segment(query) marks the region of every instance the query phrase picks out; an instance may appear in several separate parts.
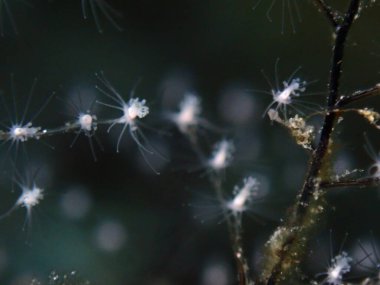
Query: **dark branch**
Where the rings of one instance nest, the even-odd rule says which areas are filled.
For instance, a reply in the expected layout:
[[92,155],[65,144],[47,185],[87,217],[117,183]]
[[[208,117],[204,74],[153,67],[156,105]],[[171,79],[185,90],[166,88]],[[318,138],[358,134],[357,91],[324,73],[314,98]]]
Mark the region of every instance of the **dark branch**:
[[[329,88],[329,93],[327,105],[327,109],[330,111],[334,108],[338,98],[340,79],[341,78],[344,49],[347,35],[354,20],[359,11],[360,0],[351,0],[350,4],[342,24],[336,27],[336,36],[331,66]],[[298,203],[296,216],[302,216],[314,191],[314,183],[315,179],[318,175],[322,165],[322,162],[328,150],[328,145],[335,122],[336,116],[335,112],[328,112],[325,117],[324,124],[322,129],[319,143],[313,155],[310,167]]]
[[279,276],[282,274],[284,264],[293,253],[292,251],[296,243],[303,242],[299,240],[305,225],[310,202],[314,193],[317,189],[315,182],[319,176],[328,152],[330,140],[335,124],[337,116],[336,112],[333,111],[338,100],[338,98],[344,51],[347,36],[352,24],[359,12],[360,0],[351,0],[348,8],[342,21],[338,25],[332,10],[322,1],[313,0],[328,12],[327,15],[330,21],[333,21],[335,32],[335,40],[331,64],[329,84],[329,94],[327,100],[327,112],[324,119],[324,123],[321,132],[320,138],[316,148],[312,156],[310,165],[306,175],[305,181],[299,195],[294,209],[290,214],[285,223],[288,230],[291,229],[301,229],[290,234],[281,245],[281,254],[278,261],[271,267],[271,271],[269,277],[266,281],[266,285],[275,285],[278,281]]
[[336,28],[338,25],[338,19],[337,12],[333,10],[331,6],[327,5],[327,3],[323,0],[314,0],[315,5],[322,10],[329,21],[333,28]]
[[336,106],[338,108],[343,107],[347,105],[367,98],[372,96],[379,95],[380,93],[380,84],[375,85],[377,86],[364,90],[362,90],[354,92],[352,95],[343,97],[337,101]]

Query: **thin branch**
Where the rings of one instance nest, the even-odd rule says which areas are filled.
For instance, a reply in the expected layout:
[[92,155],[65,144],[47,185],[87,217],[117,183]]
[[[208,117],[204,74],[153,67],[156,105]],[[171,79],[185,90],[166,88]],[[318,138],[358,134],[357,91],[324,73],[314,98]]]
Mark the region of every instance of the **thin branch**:
[[323,0],[314,0],[315,5],[322,10],[329,21],[333,28],[336,28],[338,25],[338,19],[337,12],[333,10],[331,6],[327,5],[327,3]]
[[378,84],[373,87],[365,90],[360,90],[355,92],[351,95],[349,96],[345,96],[340,98],[335,105],[339,108],[343,107],[347,105],[373,96],[380,95],[380,84]]
[[[245,253],[243,247],[242,236],[242,232],[241,227],[236,225],[236,221],[233,220],[233,217],[231,217],[223,210],[224,217],[227,223],[227,227],[229,232],[234,257],[237,268],[238,278],[238,285],[247,285],[251,284],[251,280],[249,274],[249,266],[247,261],[245,257]],[[217,198],[222,205],[224,202],[222,191],[222,184],[221,177],[214,175],[210,175],[210,181],[213,185]]]
[[[237,227],[236,223],[230,215],[223,209],[224,218],[227,224],[227,227],[232,245],[232,249],[234,258],[237,269],[238,281],[238,285],[247,285],[252,284],[251,279],[249,275],[249,266],[246,258],[242,240],[242,231],[241,227]],[[222,177],[216,173],[210,172],[208,176],[209,180],[213,187],[218,201],[222,206],[225,202],[223,195],[222,181]],[[195,153],[198,157],[200,161],[205,161],[205,156],[199,144],[198,137],[196,132],[191,132],[187,136],[192,147]]]
[[375,186],[379,186],[380,184],[380,177],[370,177],[368,178],[354,179],[335,181],[323,181],[318,185],[322,188],[327,189],[335,188],[352,187],[357,187],[362,188],[360,187]]

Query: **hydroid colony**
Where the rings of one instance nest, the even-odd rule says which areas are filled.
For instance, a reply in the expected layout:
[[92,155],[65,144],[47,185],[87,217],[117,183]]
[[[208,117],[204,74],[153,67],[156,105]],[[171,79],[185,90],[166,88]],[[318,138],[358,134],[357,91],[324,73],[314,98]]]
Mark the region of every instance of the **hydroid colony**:
[[[340,87],[343,64],[350,59],[344,57],[348,34],[364,12],[379,9],[374,1],[347,0],[347,10],[337,11],[333,3],[322,0],[306,1],[320,10],[319,16],[325,16],[332,32],[333,45],[327,90],[322,92],[327,99],[327,104],[319,102],[320,108],[313,110],[296,105],[299,99],[308,100],[309,85],[301,72],[283,77],[276,73],[275,85],[264,92],[270,95],[262,98],[265,104],[256,108],[258,124],[276,123],[288,130],[291,137],[309,157],[309,162],[305,165],[304,182],[298,193],[293,193],[295,200],[281,219],[277,219],[261,251],[249,252],[248,224],[257,231],[261,227],[247,218],[252,214],[259,216],[259,202],[265,201],[270,212],[277,206],[271,205],[270,196],[275,189],[265,189],[265,182],[253,167],[242,168],[237,157],[242,148],[234,133],[223,126],[215,127],[210,115],[210,98],[200,96],[190,88],[176,92],[178,104],[163,112],[155,101],[157,96],[134,90],[126,92],[130,86],[125,86],[106,73],[107,77],[100,70],[93,70],[95,83],[92,89],[95,98],[89,106],[78,106],[69,102],[75,114],[71,120],[61,120],[56,116],[53,124],[49,125],[44,114],[54,108],[51,99],[61,95],[51,90],[39,106],[33,106],[37,86],[34,82],[27,96],[21,97],[15,92],[2,93],[3,120],[0,135],[3,151],[2,165],[11,166],[4,171],[19,194],[4,212],[2,223],[11,218],[19,208],[26,208],[28,223],[32,213],[42,205],[51,190],[38,181],[38,175],[33,176],[32,181],[24,181],[21,168],[26,165],[29,143],[34,142],[50,143],[50,139],[70,136],[70,146],[74,149],[78,147],[76,142],[83,136],[88,142],[92,155],[101,167],[106,161],[102,152],[94,147],[93,142],[98,136],[103,140],[110,140],[120,157],[126,149],[131,153],[139,153],[133,158],[127,157],[128,167],[123,164],[117,164],[103,171],[113,172],[110,177],[121,176],[127,185],[137,173],[138,165],[134,159],[142,159],[150,174],[141,180],[155,179],[155,189],[180,192],[184,189],[173,189],[164,179],[167,168],[156,170],[155,159],[167,161],[160,151],[153,134],[158,130],[169,129],[176,136],[163,136],[168,145],[180,149],[180,145],[187,145],[187,155],[192,157],[201,170],[198,176],[192,176],[191,182],[197,181],[212,192],[222,225],[227,229],[234,274],[232,278],[227,276],[227,267],[205,283],[201,276],[197,279],[200,284],[295,284],[376,284],[378,277],[378,267],[373,274],[361,269],[362,260],[358,259],[346,248],[331,256],[323,273],[304,271],[304,264],[311,247],[311,242],[328,208],[327,194],[330,189],[350,186],[366,188],[379,183],[376,149],[370,151],[373,163],[368,174],[352,169],[342,175],[334,172],[333,167],[336,137],[335,132],[347,114],[358,115],[378,130],[379,113],[372,106],[357,107],[357,103],[379,94],[379,85],[374,81],[371,88],[344,94]],[[80,0],[72,3],[81,6],[84,20],[92,15],[98,32],[104,34],[103,26],[109,28],[111,33],[123,30],[120,14],[111,1],[101,0]],[[113,225],[105,230],[97,230],[96,242],[109,251],[120,249],[127,238],[123,227],[118,223],[105,223]],[[295,17],[299,18],[301,4],[297,0],[285,1],[268,1],[267,16],[272,21],[276,7],[281,7],[283,34],[286,11],[290,14],[292,32],[296,30]],[[6,0],[0,1],[2,22],[8,23],[8,33],[14,33],[16,29],[15,7]],[[141,187],[146,181],[142,181],[124,189],[132,198],[147,190]],[[90,175],[111,189],[107,194],[116,194],[117,182]],[[143,215],[134,215],[130,220],[138,221],[136,228],[143,227]],[[169,284],[176,284],[175,276],[161,276]],[[147,213],[156,201],[151,201],[143,207]],[[131,247],[137,247],[140,236],[136,239],[131,238]],[[363,272],[354,278],[350,279],[353,269]],[[377,255],[375,251],[366,253],[364,260]],[[233,113],[233,102],[223,112]],[[262,1],[255,8],[255,12],[266,3]],[[287,146],[281,146],[282,155],[287,152]],[[85,166],[87,162],[77,161],[77,165]],[[124,213],[129,215],[127,207],[121,207]],[[178,164],[174,167],[179,171],[184,168]],[[171,152],[171,159],[176,160],[175,152]],[[258,92],[252,91],[250,96],[256,97]],[[166,209],[167,204],[163,203],[159,207]],[[252,261],[257,254],[259,262]],[[49,154],[53,160],[56,153]],[[183,184],[180,188],[192,187]],[[106,156],[113,156],[105,150]],[[149,81],[144,81],[144,85],[149,85]],[[51,264],[53,270],[58,265]],[[37,8],[38,4],[30,3]]]

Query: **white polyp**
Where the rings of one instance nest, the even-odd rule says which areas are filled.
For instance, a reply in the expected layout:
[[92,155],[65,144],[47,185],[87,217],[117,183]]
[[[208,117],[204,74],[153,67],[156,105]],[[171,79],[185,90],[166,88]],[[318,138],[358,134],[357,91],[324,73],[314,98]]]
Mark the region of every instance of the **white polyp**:
[[295,78],[290,81],[290,83],[285,81],[283,83],[284,89],[282,90],[277,90],[279,91],[272,90],[272,93],[274,102],[278,103],[278,107],[282,106],[283,105],[287,105],[291,103],[292,99],[291,96],[296,97],[300,96],[300,93],[305,91],[305,86],[306,82],[305,81],[301,81],[299,78]]
[[259,183],[256,179],[250,176],[244,179],[244,183],[242,187],[235,186],[234,192],[235,196],[232,200],[228,201],[226,207],[234,213],[240,213],[247,209],[247,206],[254,196],[257,195],[258,189],[260,184]]
[[218,142],[214,147],[211,158],[208,161],[208,166],[217,171],[221,170],[225,168],[231,163],[235,149],[234,145],[232,141],[225,140],[221,140],[223,141]]
[[136,117],[141,118],[143,118],[149,114],[149,107],[144,104],[146,104],[146,100],[145,99],[139,100],[139,98],[133,98],[129,100],[128,105],[128,115],[131,121],[132,120],[136,119]]
[[32,208],[39,204],[40,202],[44,197],[44,190],[38,187],[34,184],[31,188],[29,187],[20,185],[22,192],[21,194],[12,208],[7,212],[1,216],[1,218],[5,217],[12,213],[15,210],[20,207],[22,207],[26,208],[27,218],[26,216],[26,221],[30,222],[30,220],[32,212]]
[[34,185],[32,189],[26,188],[26,187],[22,189],[24,191],[18,200],[17,204],[18,204],[27,208],[28,209],[29,209],[37,205],[43,198],[43,189],[39,188],[38,187]]
[[89,114],[80,114],[78,120],[80,127],[82,130],[90,132],[93,128],[94,121],[96,118],[96,117]]
[[140,152],[150,167],[154,170],[147,159],[146,154],[153,155],[156,153],[147,138],[139,128],[139,120],[147,116],[150,110],[146,103],[146,99],[132,98],[131,97],[127,103],[106,78],[102,75],[98,76],[100,80],[105,86],[107,90],[104,90],[98,86],[98,90],[114,101],[113,104],[98,102],[103,105],[122,112],[121,116],[115,119],[111,119],[106,121],[109,125],[107,132],[109,132],[115,125],[122,124],[121,130],[116,143],[116,151],[119,152],[119,148],[121,144],[123,136],[127,130],[133,140],[137,145]]
[[32,123],[29,123],[23,126],[21,125],[15,125],[10,128],[9,133],[10,138],[14,141],[19,141],[23,142],[26,141],[31,138],[38,138],[41,127],[32,127]]
[[341,285],[342,283],[343,274],[347,273],[351,270],[351,266],[350,263],[352,262],[352,258],[348,256],[348,254],[347,253],[343,251],[338,255],[331,259],[331,265],[328,269],[326,278],[325,283],[332,285]]
[[188,128],[197,125],[199,120],[199,116],[201,112],[201,106],[199,97],[191,93],[187,93],[184,98],[180,103],[178,113],[173,114],[172,118],[174,122],[182,132],[187,132]]
[[128,104],[124,103],[122,107],[123,112],[123,116],[118,120],[119,123],[126,124],[131,124],[138,118],[143,118],[149,114],[149,108],[146,104],[146,100],[144,99],[140,100],[139,98],[131,98],[128,103]]

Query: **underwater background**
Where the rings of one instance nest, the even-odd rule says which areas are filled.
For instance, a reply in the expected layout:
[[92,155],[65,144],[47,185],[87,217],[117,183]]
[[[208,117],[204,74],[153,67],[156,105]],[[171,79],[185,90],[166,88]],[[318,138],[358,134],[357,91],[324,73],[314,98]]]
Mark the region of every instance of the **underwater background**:
[[[44,190],[44,199],[33,211],[31,220],[27,221],[25,208],[20,207],[0,220],[0,284],[22,285],[37,279],[45,285],[52,271],[64,274],[74,271],[92,284],[184,284],[235,284],[236,277],[228,233],[217,201],[207,178],[207,171],[196,158],[187,140],[167,119],[166,113],[178,110],[178,103],[187,92],[197,93],[202,101],[202,116],[214,127],[201,130],[202,146],[209,151],[220,138],[234,139],[237,153],[231,168],[224,173],[226,196],[245,175],[253,174],[260,178],[267,194],[256,210],[243,218],[244,240],[252,270],[260,260],[264,243],[294,200],[307,168],[308,154],[294,143],[286,130],[271,122],[263,115],[272,98],[266,93],[272,91],[266,79],[284,81],[298,68],[297,76],[309,82],[307,93],[319,95],[305,97],[298,108],[305,113],[316,112],[324,105],[331,53],[332,33],[323,16],[310,1],[290,0],[283,12],[282,1],[275,1],[270,12],[271,1],[264,0],[256,6],[256,1],[210,0],[138,0],[106,0],[122,17],[112,16],[122,32],[98,9],[98,19],[103,32],[99,32],[89,5],[88,19],[84,21],[81,0],[32,0],[20,1],[0,0],[3,35],[0,39],[0,89],[2,97],[0,116],[2,131],[23,113],[35,78],[38,78],[25,117],[32,117],[41,110],[33,125],[49,128],[62,127],[76,116],[70,102],[83,104],[85,109],[92,105],[97,117],[104,119],[117,117],[119,113],[94,101],[107,102],[108,98],[94,87],[100,83],[95,74],[101,71],[124,98],[128,98],[133,89],[136,97],[146,99],[150,109],[143,130],[150,144],[162,154],[144,158],[127,132],[121,141],[119,154],[115,149],[122,126],[116,126],[108,132],[106,126],[99,125],[92,141],[96,158],[92,153],[88,138],[80,135],[74,143],[75,134],[63,133],[23,143],[17,148],[8,141],[0,147],[0,211],[6,213],[18,199],[20,189],[14,181],[26,176],[35,178]],[[379,191],[373,188],[335,190],[328,194],[329,211],[321,225],[319,235],[320,243],[310,245],[315,249],[330,243],[329,230],[333,232],[334,247],[339,248],[345,232],[349,233],[347,248],[356,248],[358,238],[378,239]],[[341,91],[345,94],[372,86],[379,82],[380,65],[379,5],[363,10],[361,19],[354,26],[347,43]],[[345,117],[334,137],[337,147],[334,168],[340,174],[346,170],[363,169],[364,176],[374,160],[363,147],[370,144],[378,154],[380,132],[353,113]],[[325,262],[316,260],[311,251],[308,269],[314,274],[324,270]],[[376,109],[380,107],[379,98],[372,98],[363,105]],[[334,6],[344,8],[347,1],[333,1]],[[15,27],[4,5],[5,1],[10,6]],[[320,117],[316,116],[315,124],[320,124]],[[46,108],[40,109],[48,101]]]

